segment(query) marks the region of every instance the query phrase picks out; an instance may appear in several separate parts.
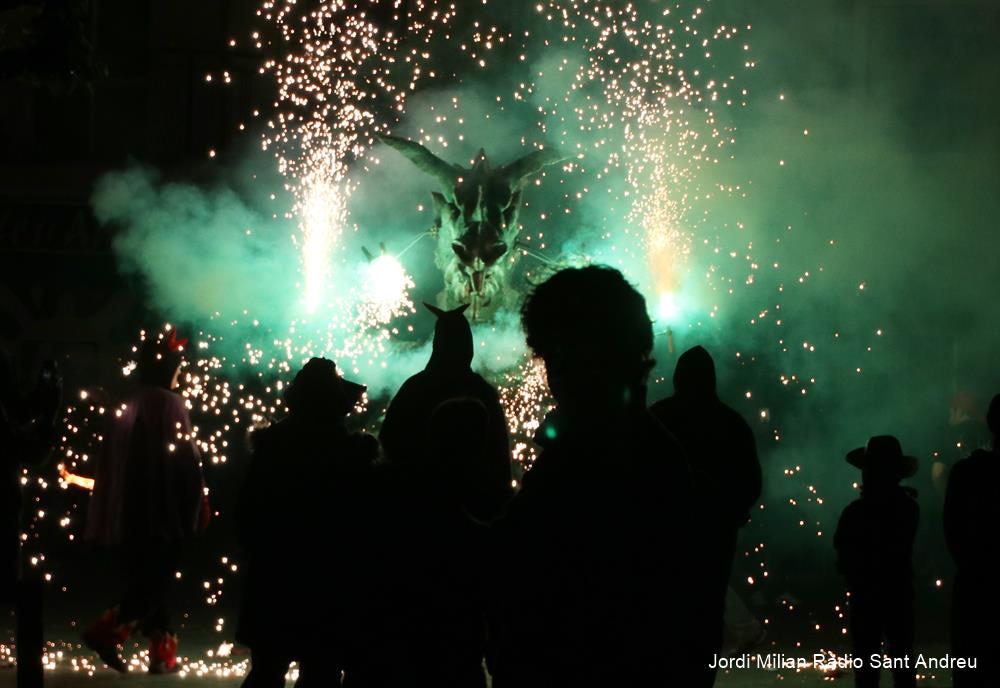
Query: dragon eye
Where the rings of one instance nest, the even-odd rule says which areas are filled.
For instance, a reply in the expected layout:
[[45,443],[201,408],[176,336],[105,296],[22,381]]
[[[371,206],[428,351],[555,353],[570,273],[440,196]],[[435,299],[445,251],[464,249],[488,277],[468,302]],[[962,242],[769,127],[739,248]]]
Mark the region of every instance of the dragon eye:
[[487,247],[483,253],[483,260],[486,265],[491,265],[501,258],[508,250],[507,245],[501,242]]
[[464,245],[459,242],[453,242],[451,246],[456,255],[462,263],[471,263],[472,261],[470,254]]

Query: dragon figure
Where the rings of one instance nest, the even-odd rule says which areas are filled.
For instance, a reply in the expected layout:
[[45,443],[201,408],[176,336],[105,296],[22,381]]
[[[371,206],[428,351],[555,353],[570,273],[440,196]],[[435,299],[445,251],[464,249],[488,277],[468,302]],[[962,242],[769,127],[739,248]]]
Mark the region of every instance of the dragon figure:
[[438,300],[444,308],[450,308],[466,303],[471,304],[472,319],[485,319],[505,301],[507,275],[516,256],[514,248],[519,229],[518,220],[523,188],[528,180],[548,166],[566,159],[552,149],[537,150],[506,165],[495,167],[491,165],[484,150],[480,149],[471,168],[466,168],[443,161],[420,144],[393,136],[379,136],[381,141],[399,152],[440,184],[441,192],[432,192],[435,234],[438,240],[436,263],[444,274],[445,288]]

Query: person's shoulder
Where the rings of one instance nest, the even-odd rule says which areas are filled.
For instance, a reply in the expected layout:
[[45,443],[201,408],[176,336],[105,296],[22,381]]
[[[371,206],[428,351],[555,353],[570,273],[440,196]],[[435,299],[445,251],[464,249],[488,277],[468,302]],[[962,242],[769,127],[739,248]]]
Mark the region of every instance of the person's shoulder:
[[162,413],[175,416],[185,416],[189,411],[184,397],[172,390],[163,387],[152,385],[142,385],[134,393],[132,397],[133,402],[137,403],[137,407],[157,414]]
[[687,456],[682,446],[673,434],[651,410],[637,415],[635,423],[635,439],[641,448],[654,455],[662,462],[665,457],[668,464],[682,464],[687,467],[688,461]]
[[850,502],[843,510],[841,516],[842,520],[847,520],[859,517],[867,512],[867,503],[863,498],[859,497]]
[[982,449],[976,449],[971,455],[958,461],[951,467],[949,475],[949,482],[954,481],[964,482],[977,480],[977,476],[991,467],[990,462],[998,459],[995,453]]
[[837,539],[847,538],[849,539],[857,537],[861,533],[867,531],[872,527],[875,517],[867,502],[860,497],[848,503],[841,513],[836,528]]
[[394,398],[400,395],[404,395],[414,391],[425,385],[428,380],[428,372],[425,370],[420,370],[409,377],[401,384]]
[[1000,464],[1000,455],[995,451],[980,448],[973,451],[970,456],[963,460],[977,466],[981,466],[985,468],[994,468]]
[[401,387],[411,386],[425,381],[432,376],[432,372],[425,368],[419,370],[408,377],[403,383]]
[[495,396],[497,394],[494,386],[486,380],[484,376],[477,372],[470,369],[468,375],[469,379],[473,385],[484,392]]
[[378,457],[380,449],[379,443],[376,437],[366,432],[359,431],[348,434],[348,443],[354,457],[358,462],[366,465],[370,465],[375,463]]
[[180,394],[161,386],[149,384],[141,384],[133,390],[130,399],[137,401],[146,402],[153,401],[163,403],[183,403],[183,399]]
[[512,497],[520,505],[531,501],[536,493],[544,493],[551,488],[559,486],[563,483],[563,475],[567,467],[572,465],[570,461],[571,457],[566,456],[559,446],[546,446],[541,449],[528,469],[521,478],[519,491]]
[[252,429],[248,436],[248,440],[252,451],[259,452],[266,449],[275,444],[280,442],[282,438],[288,434],[289,430],[289,422],[287,418],[279,421]]
[[720,401],[719,404],[722,409],[724,414],[735,422],[748,428],[749,426],[744,415],[728,404]]
[[730,429],[746,434],[752,435],[753,432],[749,423],[744,415],[731,406],[719,400],[717,407],[717,413],[724,421]]
[[845,538],[849,539],[860,530],[861,521],[865,521],[866,511],[865,505],[862,500],[859,498],[848,503],[841,512],[836,526],[835,537],[835,542],[842,542]]
[[656,418],[661,419],[669,416],[676,412],[679,406],[676,396],[671,395],[654,402],[649,408],[649,412]]

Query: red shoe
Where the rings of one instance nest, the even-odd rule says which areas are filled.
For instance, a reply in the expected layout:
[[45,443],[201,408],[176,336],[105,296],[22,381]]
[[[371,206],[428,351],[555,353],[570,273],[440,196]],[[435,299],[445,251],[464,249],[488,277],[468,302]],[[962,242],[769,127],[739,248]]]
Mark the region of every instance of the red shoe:
[[82,639],[85,645],[92,650],[111,668],[121,673],[127,673],[127,667],[118,652],[118,646],[123,644],[128,639],[130,632],[129,625],[118,623],[118,608],[114,607],[105,611],[99,619],[82,632]]
[[149,674],[164,674],[177,672],[180,668],[177,661],[177,652],[178,638],[175,634],[165,631],[155,631],[150,634],[149,663]]

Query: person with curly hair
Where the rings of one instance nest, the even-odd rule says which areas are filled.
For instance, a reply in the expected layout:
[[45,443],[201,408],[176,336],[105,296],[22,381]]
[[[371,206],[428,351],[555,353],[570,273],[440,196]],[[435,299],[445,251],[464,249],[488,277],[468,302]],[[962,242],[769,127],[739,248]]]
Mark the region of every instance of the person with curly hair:
[[685,521],[693,480],[680,446],[646,409],[646,378],[653,365],[653,334],[644,299],[616,269],[593,266],[560,271],[536,288],[522,306],[522,320],[529,347],[543,360],[556,408],[544,421],[535,438],[543,448],[497,527],[498,559],[505,563],[501,575],[511,593],[495,607],[489,662],[496,688],[664,685],[690,672],[684,636],[691,623],[684,595],[688,549]]

